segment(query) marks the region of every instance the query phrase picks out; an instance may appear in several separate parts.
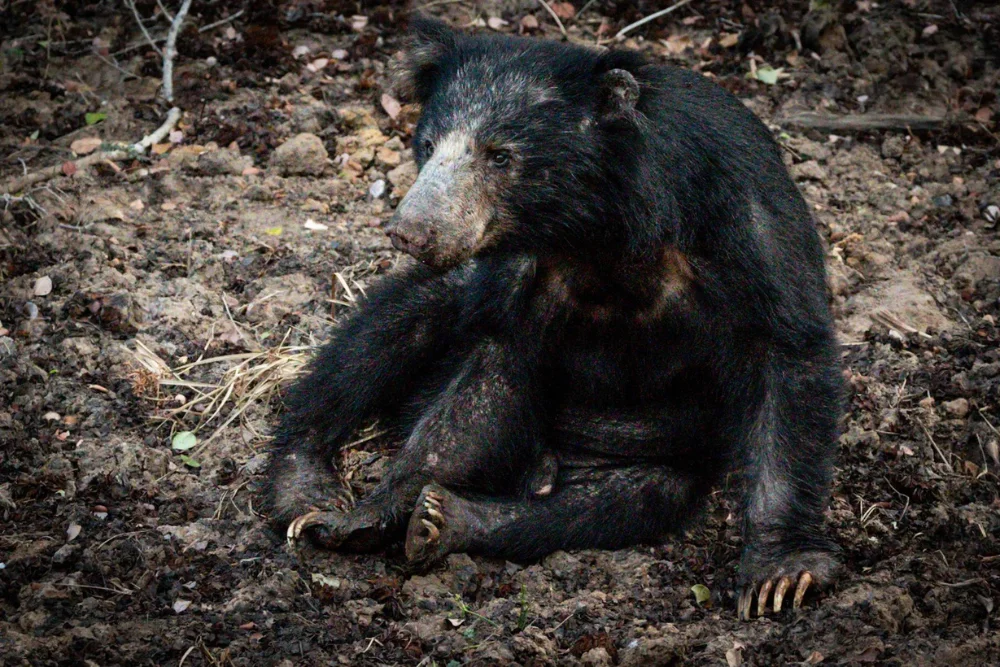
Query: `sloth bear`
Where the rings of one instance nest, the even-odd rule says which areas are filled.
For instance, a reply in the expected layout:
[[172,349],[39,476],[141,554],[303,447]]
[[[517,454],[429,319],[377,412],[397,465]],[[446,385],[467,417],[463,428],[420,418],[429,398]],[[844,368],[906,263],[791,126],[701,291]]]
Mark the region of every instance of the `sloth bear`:
[[[287,398],[288,410],[278,430],[267,478],[268,513],[291,540],[306,535],[325,548],[370,552],[404,537],[407,559],[422,566],[461,550],[527,562],[559,549],[616,548],[662,540],[692,517],[706,494],[730,473],[738,473],[744,548],[739,568],[739,618],[780,608],[787,593],[798,608],[807,590],[829,584],[837,568],[834,545],[821,526],[831,487],[843,382],[828,304],[823,249],[809,211],[783,165],[779,148],[764,125],[737,99],[696,72],[649,63],[638,53],[495,35],[466,36],[433,19],[416,17],[400,77],[403,91],[423,106],[413,145],[420,173],[386,228],[395,247],[420,261],[383,279],[326,344]],[[393,428],[404,444],[378,488],[348,512],[318,511],[334,478],[331,458],[359,426],[376,417]]]

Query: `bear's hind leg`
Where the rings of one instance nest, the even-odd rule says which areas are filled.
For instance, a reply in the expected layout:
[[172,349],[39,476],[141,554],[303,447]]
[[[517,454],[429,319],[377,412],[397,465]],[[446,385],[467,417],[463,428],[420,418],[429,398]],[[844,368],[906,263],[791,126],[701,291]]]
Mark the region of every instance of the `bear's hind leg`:
[[521,562],[537,560],[556,550],[589,548],[616,549],[661,539],[684,525],[701,493],[700,485],[694,478],[664,466],[637,465],[617,468],[580,468],[559,471],[555,488],[549,496],[521,499],[463,498],[437,485],[429,485],[423,490],[409,524],[406,542],[406,558],[415,565],[427,566],[453,552],[470,552]]

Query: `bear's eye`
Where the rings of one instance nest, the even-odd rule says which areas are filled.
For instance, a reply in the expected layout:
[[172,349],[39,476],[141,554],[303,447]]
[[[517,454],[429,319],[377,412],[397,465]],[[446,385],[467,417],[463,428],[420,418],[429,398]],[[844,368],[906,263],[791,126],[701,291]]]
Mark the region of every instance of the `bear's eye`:
[[434,142],[428,138],[421,141],[421,147],[423,151],[426,155],[432,155],[435,147]]
[[502,168],[507,167],[511,160],[511,154],[507,151],[497,151],[492,154],[491,160],[494,167]]

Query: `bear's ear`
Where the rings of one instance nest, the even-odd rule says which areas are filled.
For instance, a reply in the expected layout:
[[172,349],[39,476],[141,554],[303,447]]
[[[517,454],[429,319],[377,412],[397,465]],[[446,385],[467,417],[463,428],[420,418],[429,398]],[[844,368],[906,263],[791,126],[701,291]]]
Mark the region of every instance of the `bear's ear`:
[[629,117],[635,109],[640,95],[640,87],[634,76],[625,69],[612,69],[600,75],[599,82],[598,112],[601,119],[610,121]]
[[420,14],[416,14],[409,20],[409,35],[402,60],[393,68],[391,88],[397,96],[403,99],[423,103],[429,95],[443,59],[456,48],[457,34],[445,22]]

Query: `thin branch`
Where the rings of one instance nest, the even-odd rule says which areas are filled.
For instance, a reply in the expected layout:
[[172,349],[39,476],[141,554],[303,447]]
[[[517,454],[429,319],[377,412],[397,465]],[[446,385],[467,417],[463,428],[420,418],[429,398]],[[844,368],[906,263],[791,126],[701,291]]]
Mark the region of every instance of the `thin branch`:
[[539,2],[551,16],[556,23],[563,36],[568,39],[568,36],[565,27],[562,22],[558,16],[551,7],[546,0],[538,0]]
[[201,27],[198,30],[199,33],[203,33],[233,21],[241,16],[245,13],[245,10],[241,10],[232,15]]
[[680,1],[665,9],[653,13],[623,28],[615,35],[615,39],[621,39],[629,32],[639,27],[668,14],[690,3],[692,0],[680,0]]
[[130,8],[140,28],[148,42],[159,55],[164,56],[163,51],[157,46],[156,42],[146,28],[143,19],[139,13],[133,0],[125,0],[125,4]]
[[172,78],[173,70],[173,62],[176,55],[176,42],[180,29],[193,1],[191,0],[185,0],[173,20],[169,29],[163,55],[163,92],[165,97],[168,102],[173,102],[173,82]]
[[169,22],[173,22],[174,18],[162,3],[161,0],[156,0],[158,7]]
[[815,129],[828,132],[847,131],[859,131],[892,130],[899,131],[922,130],[938,130],[962,123],[962,118],[956,115],[879,114],[837,115],[807,112],[776,119],[775,121],[779,126],[801,130]]
[[[149,147],[155,143],[160,143],[180,120],[181,112],[179,108],[175,107],[170,109],[163,124],[153,132],[132,145],[119,145],[111,150],[96,152],[73,162],[77,171],[103,160],[117,160],[126,159],[132,156],[144,154]],[[21,191],[37,183],[45,181],[55,177],[62,173],[63,164],[58,164],[33,173],[27,174],[0,187],[0,193],[7,194]]]

